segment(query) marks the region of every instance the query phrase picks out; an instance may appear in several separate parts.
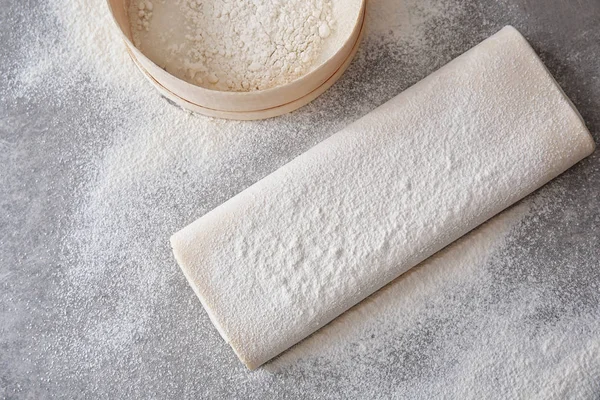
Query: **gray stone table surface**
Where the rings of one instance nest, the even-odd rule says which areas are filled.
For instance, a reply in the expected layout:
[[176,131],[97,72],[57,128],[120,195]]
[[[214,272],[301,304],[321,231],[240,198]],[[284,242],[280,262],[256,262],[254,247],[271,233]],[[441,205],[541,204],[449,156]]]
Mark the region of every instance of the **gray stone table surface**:
[[[368,31],[357,57],[341,80],[316,101],[292,114],[261,122],[223,122],[188,114],[159,96],[124,57],[106,57],[106,50],[123,56],[102,0],[2,0],[0,14],[0,398],[371,398],[600,398],[600,158],[598,152],[519,203],[257,371],[248,372],[218,335],[172,258],[168,236],[357,118],[375,108],[507,24],[515,26],[525,35],[582,114],[597,144],[600,140],[600,0],[369,0]],[[116,82],[111,76],[120,76],[130,70],[131,80]]]

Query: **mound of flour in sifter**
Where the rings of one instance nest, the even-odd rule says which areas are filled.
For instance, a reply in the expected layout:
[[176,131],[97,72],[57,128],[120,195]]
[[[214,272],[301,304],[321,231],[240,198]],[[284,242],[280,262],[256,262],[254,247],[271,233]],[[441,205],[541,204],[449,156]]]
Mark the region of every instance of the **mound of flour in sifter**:
[[149,58],[172,74],[191,83],[213,89],[229,91],[243,91],[264,90],[290,82],[307,73],[319,58],[325,41],[335,28],[331,0],[213,0],[209,1],[191,0],[177,0],[168,4],[163,0],[142,0],[130,2],[129,14],[134,44]]

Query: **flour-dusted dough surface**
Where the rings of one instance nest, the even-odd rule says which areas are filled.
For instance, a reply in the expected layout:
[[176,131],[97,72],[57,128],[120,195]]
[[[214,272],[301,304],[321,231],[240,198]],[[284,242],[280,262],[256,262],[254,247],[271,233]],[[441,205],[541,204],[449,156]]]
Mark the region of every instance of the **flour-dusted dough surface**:
[[221,334],[248,368],[255,368],[301,340],[401,274],[536,189],[593,152],[594,144],[581,118],[523,37],[509,26],[379,108],[318,145],[175,234],[171,239],[178,263]]

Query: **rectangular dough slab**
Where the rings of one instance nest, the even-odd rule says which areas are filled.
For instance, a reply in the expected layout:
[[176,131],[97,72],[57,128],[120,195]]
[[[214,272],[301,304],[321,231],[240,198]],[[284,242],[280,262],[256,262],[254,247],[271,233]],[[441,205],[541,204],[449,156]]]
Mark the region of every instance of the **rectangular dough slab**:
[[543,185],[594,151],[594,142],[576,110],[523,37],[513,27],[506,28],[356,122],[321,143],[175,234],[171,239],[176,259],[219,332],[249,369],[257,367],[303,339],[404,272]]

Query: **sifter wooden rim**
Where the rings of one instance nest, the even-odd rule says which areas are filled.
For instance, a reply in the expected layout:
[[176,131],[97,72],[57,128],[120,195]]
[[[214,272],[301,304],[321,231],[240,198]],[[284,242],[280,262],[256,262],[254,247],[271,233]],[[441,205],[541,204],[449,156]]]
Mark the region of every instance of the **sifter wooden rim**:
[[355,50],[358,39],[362,34],[366,4],[366,0],[353,0],[358,8],[357,18],[352,17],[348,26],[353,25],[350,35],[346,38],[333,55],[307,74],[287,84],[266,90],[249,92],[230,92],[213,90],[193,85],[170,74],[154,63],[137,49],[130,40],[131,34],[126,9],[128,0],[107,0],[109,9],[131,56],[146,76],[152,78],[151,82],[160,88],[179,98],[181,102],[193,104],[197,107],[204,109],[227,113],[234,112],[259,112],[270,109],[284,107],[289,104],[310,96],[327,84],[337,73]]
[[364,32],[364,15],[363,19],[357,40],[347,58],[331,77],[313,91],[302,97],[282,105],[265,109],[252,111],[240,112],[221,110],[204,107],[193,102],[185,99],[172,92],[159,83],[139,62],[134,56],[128,46],[127,50],[133,61],[143,74],[156,88],[162,95],[184,108],[210,117],[234,120],[257,120],[271,118],[294,111],[309,103],[325,92],[328,89],[340,78],[350,65],[359,48]]

